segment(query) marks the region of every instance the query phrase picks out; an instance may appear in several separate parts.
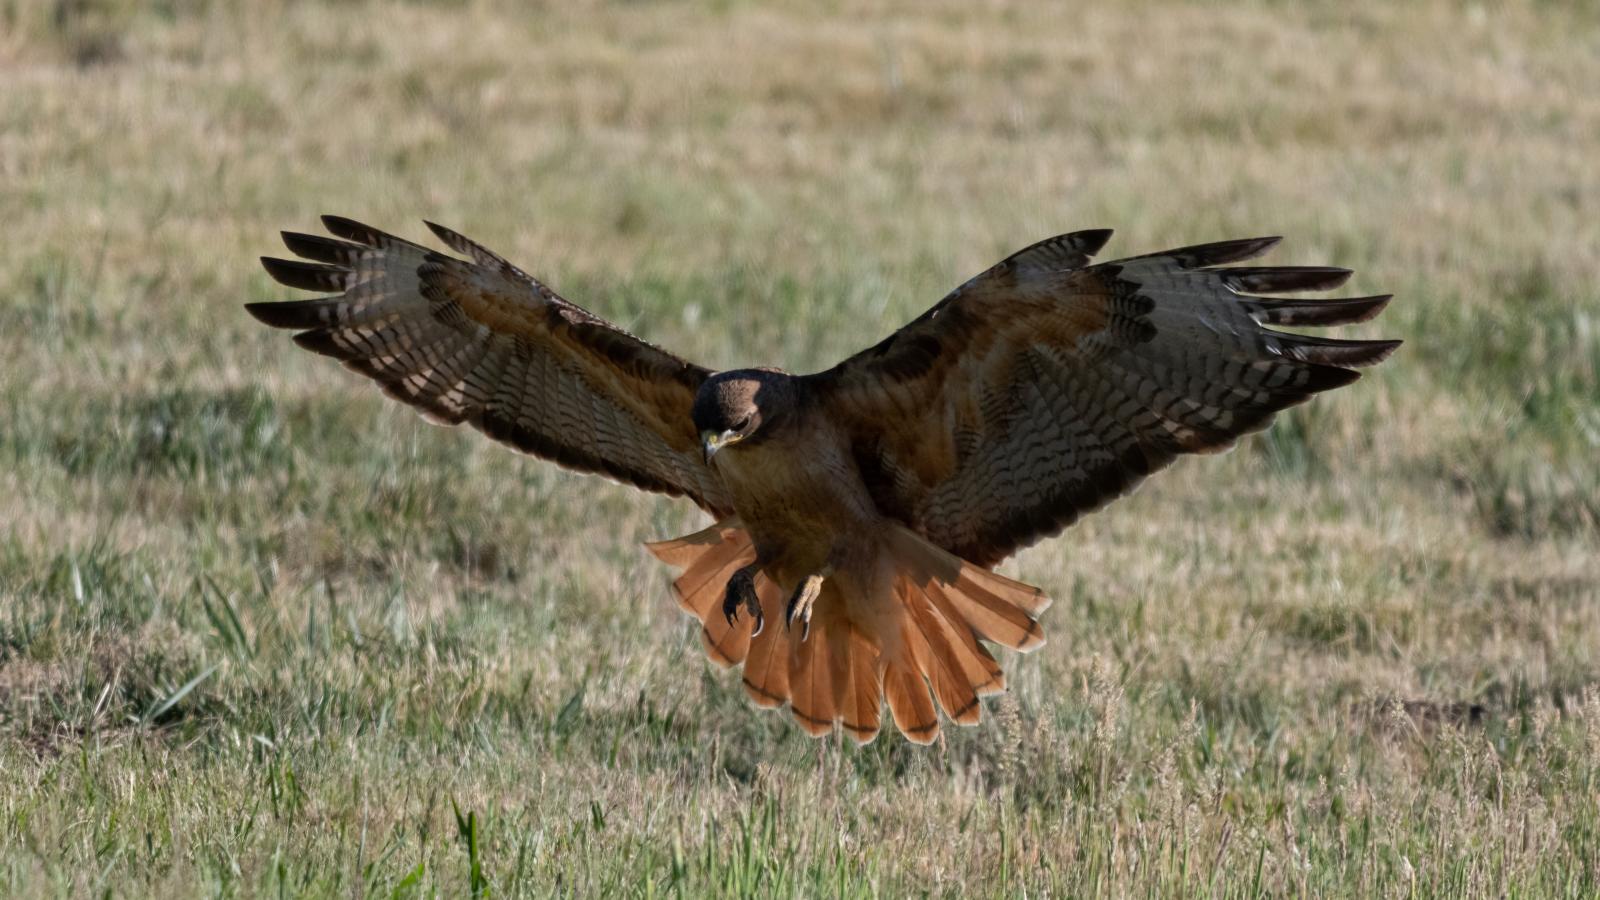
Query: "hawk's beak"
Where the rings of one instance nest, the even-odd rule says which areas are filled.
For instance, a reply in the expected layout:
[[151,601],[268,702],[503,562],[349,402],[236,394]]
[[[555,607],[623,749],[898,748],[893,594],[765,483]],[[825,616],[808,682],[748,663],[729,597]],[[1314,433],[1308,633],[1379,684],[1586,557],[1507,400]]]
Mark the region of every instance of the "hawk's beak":
[[705,461],[708,465],[716,453],[723,447],[738,440],[738,436],[736,432],[729,430],[719,434],[711,431],[702,432],[701,438]]

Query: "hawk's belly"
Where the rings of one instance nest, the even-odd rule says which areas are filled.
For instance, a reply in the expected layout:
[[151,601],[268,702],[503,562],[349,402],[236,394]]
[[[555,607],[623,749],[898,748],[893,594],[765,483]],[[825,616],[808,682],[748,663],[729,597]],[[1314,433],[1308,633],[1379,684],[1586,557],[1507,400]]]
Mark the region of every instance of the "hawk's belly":
[[754,542],[764,570],[787,589],[810,574],[867,565],[874,556],[881,519],[851,458],[841,448],[816,441],[799,442],[771,441],[747,447],[734,446],[715,457],[714,465],[732,494],[735,509]]

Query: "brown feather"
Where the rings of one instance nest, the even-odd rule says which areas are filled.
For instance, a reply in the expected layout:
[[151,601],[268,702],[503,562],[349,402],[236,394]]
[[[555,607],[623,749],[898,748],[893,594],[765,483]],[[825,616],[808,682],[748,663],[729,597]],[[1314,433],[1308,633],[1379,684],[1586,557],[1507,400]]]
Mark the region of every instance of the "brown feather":
[[848,637],[838,649],[846,658],[846,687],[838,704],[841,726],[852,739],[862,744],[872,742],[881,728],[882,684],[882,671],[878,651],[861,633],[857,628],[851,625],[848,630]]
[[668,566],[685,569],[713,548],[726,542],[749,543],[749,537],[738,517],[730,517],[714,523],[701,531],[677,538],[654,542],[648,542],[644,545],[647,551]]
[[779,707],[789,700],[788,672],[790,631],[781,625],[785,598],[778,586],[763,574],[756,577],[756,589],[761,602],[765,624],[761,633],[752,638],[743,673],[743,683],[747,693],[757,705],[766,708]]
[[930,744],[939,735],[939,722],[928,687],[921,675],[901,666],[891,664],[884,674],[884,692],[897,728],[909,741],[921,744]]
[[727,583],[734,571],[754,560],[755,554],[748,541],[727,540],[709,549],[689,566],[673,584],[673,591],[683,609],[704,621],[719,614]]
[[809,635],[805,641],[798,640],[798,631],[791,631],[791,654],[788,677],[791,713],[802,729],[813,736],[821,736],[832,732],[836,717],[833,689],[831,684],[827,634],[830,623],[814,621]]
[[958,724],[976,724],[981,717],[978,694],[964,667],[969,658],[958,650],[959,638],[948,621],[935,610],[925,595],[913,586],[900,594],[914,627],[914,643],[926,651],[918,654],[924,667],[924,672],[945,715]]
[[826,640],[825,657],[827,662],[829,683],[832,693],[832,705],[838,724],[853,737],[857,737],[865,723],[851,720],[855,676],[853,670],[854,659],[851,650],[851,626],[848,621],[838,618],[833,619],[828,627],[818,631],[814,617],[811,638]]
[[947,659],[951,664],[951,670],[967,682],[980,697],[1003,692],[1005,687],[1004,674],[997,661],[978,640],[982,635],[948,599],[950,588],[934,583],[927,586],[923,593],[935,620],[943,628],[948,651]]
[[1243,305],[1260,323],[1293,326],[1326,326],[1357,323],[1369,320],[1378,315],[1392,299],[1392,294],[1366,297],[1333,299],[1299,300],[1256,298],[1248,298]]
[[432,422],[470,424],[496,440],[571,468],[603,475],[650,490],[686,496],[716,515],[732,511],[725,488],[704,463],[689,415],[696,389],[711,373],[636,338],[561,297],[505,259],[450,230],[434,226],[435,233],[472,261],[446,256],[349,219],[327,216],[322,221],[337,239],[285,232],[285,246],[311,262],[263,257],[262,264],[273,278],[292,287],[342,294],[313,300],[246,305],[247,311],[270,326],[303,330],[294,339],[304,348],[343,360],[349,368],[378,381],[387,395],[420,409]]
[[717,616],[709,616],[705,621],[701,631],[702,645],[709,658],[721,668],[731,668],[745,661],[750,646],[752,625],[749,617],[742,617],[731,626],[723,619]]
[[1351,270],[1337,267],[1305,266],[1283,266],[1279,267],[1238,267],[1212,270],[1224,285],[1234,290],[1243,292],[1266,293],[1331,290],[1343,285],[1353,274]]
[[[1350,270],[1324,266],[1256,266],[1209,268],[1257,257],[1279,242],[1275,236],[1204,244],[1092,265],[1087,258],[1104,241],[1061,237],[1026,248],[970,280],[895,334],[828,370],[802,379],[809,402],[847,434],[854,458],[877,509],[977,567],[988,567],[1124,493],[1183,453],[1217,452],[1270,423],[1274,413],[1359,377],[1352,369],[1382,361],[1398,341],[1339,341],[1271,331],[1262,324],[1332,325],[1376,316],[1388,298],[1317,301],[1265,299],[1242,293],[1327,290],[1349,279]],[[952,596],[985,635],[1006,643],[1033,645],[1033,628],[1006,611],[1015,601],[991,608],[983,589]]]
[[269,274],[278,282],[290,287],[320,291],[343,291],[352,284],[351,269],[341,266],[262,256],[260,261]]
[[369,249],[360,244],[314,235],[285,231],[280,234],[286,246],[291,252],[305,259],[347,267],[354,267]]
[[1027,652],[1042,646],[1044,639],[1043,630],[1026,612],[994,595],[972,581],[965,581],[951,586],[933,585],[927,593],[947,601],[953,611],[984,639],[994,641],[1011,649]]

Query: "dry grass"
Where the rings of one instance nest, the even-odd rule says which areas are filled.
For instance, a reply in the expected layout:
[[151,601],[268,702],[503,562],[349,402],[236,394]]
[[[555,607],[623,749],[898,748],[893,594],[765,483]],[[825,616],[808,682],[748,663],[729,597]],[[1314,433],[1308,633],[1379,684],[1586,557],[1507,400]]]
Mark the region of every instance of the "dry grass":
[[[858,4],[410,2],[0,0],[0,334],[0,894],[808,894],[1595,895],[1600,886],[1600,246],[1600,17],[1581,4],[1133,3],[1072,11],[1024,3]],[[1300,410],[1232,455],[1183,465],[1008,567],[1055,594],[1045,650],[1005,660],[1014,687],[976,728],[920,751],[889,735],[867,748],[807,740],[781,716],[750,709],[734,679],[709,668],[638,541],[687,531],[697,520],[686,508],[517,458],[470,435],[433,429],[247,319],[240,303],[283,296],[253,264],[281,227],[307,228],[321,211],[353,215],[413,235],[425,215],[477,236],[604,314],[705,363],[820,366],[883,335],[1005,251],[1058,230],[1114,225],[1122,252],[1263,232],[1289,235],[1278,260],[1356,267],[1355,291],[1399,294],[1384,321],[1357,331],[1407,338],[1403,352],[1361,384]]]

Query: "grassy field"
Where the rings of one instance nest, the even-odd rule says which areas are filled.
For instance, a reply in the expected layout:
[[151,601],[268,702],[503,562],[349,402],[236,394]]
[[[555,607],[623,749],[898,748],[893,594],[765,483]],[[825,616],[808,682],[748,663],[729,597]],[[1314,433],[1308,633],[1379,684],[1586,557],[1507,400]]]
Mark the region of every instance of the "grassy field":
[[[1600,308],[1600,14],[1585,3],[1164,3],[1151,0],[1073,10],[997,0],[911,4],[608,3],[0,0],[0,575],[0,895],[49,895],[1125,895],[1594,896],[1600,892]],[[424,216],[474,235],[603,315],[705,364],[818,368],[882,336],[1007,251],[1060,230],[1114,226],[1113,255],[1268,232],[1289,236],[1273,261],[1355,267],[1350,293],[1396,293],[1385,318],[1348,334],[1406,338],[1401,352],[1359,384],[1298,410],[1227,456],[1190,461],[1004,567],[1055,595],[1041,652],[1002,656],[1013,690],[933,747],[810,740],[708,663],[641,542],[698,528],[693,508],[559,471],[458,431],[436,429],[247,318],[242,302],[285,297],[254,261],[330,211],[419,237]]]

